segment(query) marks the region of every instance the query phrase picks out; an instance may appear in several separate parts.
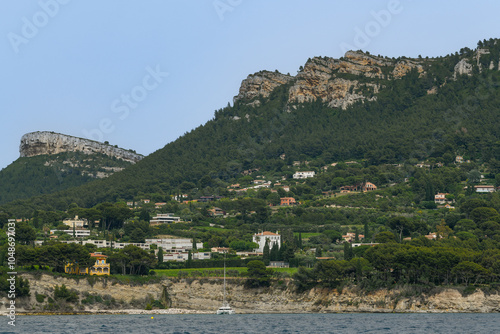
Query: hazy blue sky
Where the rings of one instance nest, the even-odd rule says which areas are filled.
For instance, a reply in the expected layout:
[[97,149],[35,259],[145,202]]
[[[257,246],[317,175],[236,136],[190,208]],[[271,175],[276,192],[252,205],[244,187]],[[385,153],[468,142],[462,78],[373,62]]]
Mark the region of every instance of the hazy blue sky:
[[176,0],[39,0],[3,0],[0,15],[0,108],[1,112],[0,135],[1,146],[0,169],[18,158],[19,139],[28,132],[45,130],[105,141],[147,155],[212,118],[214,110],[224,107],[237,94],[241,82],[249,74],[266,69],[295,74],[310,56],[340,57],[350,47],[388,56],[440,56],[458,51],[464,46],[475,48],[477,40],[500,36],[500,1],[433,1],[385,0],[381,1],[287,0]]

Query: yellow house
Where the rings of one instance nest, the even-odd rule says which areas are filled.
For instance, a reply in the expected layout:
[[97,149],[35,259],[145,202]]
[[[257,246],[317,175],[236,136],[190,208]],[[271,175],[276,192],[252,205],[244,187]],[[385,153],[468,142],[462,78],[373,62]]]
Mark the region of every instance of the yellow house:
[[110,264],[106,262],[107,256],[100,253],[91,253],[90,256],[96,258],[96,262],[92,267],[88,268],[80,268],[78,264],[69,263],[65,265],[65,273],[71,274],[84,275],[110,275]]
[[92,275],[109,275],[110,273],[110,264],[105,262],[107,261],[106,260],[107,256],[100,253],[90,253],[91,257],[95,257],[96,259],[94,266],[90,267],[90,271],[89,274]]
[[70,274],[82,275],[86,275],[88,271],[88,268],[80,268],[78,264],[68,263],[65,266],[65,273]]

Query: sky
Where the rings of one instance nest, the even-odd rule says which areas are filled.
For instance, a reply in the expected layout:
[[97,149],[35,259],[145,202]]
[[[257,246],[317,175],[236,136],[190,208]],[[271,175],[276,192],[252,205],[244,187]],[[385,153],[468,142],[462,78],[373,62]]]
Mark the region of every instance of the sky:
[[341,57],[349,48],[392,57],[443,56],[458,51],[463,47],[475,48],[479,40],[500,37],[500,2],[492,0],[443,2],[422,0],[345,0],[128,0],[3,0],[0,14],[0,170],[19,158],[19,143],[23,134],[35,131],[51,131],[101,141],[147,155],[213,118],[214,111],[224,107],[237,95],[242,80],[250,74],[263,70],[278,71],[295,75],[308,58],[316,56]]

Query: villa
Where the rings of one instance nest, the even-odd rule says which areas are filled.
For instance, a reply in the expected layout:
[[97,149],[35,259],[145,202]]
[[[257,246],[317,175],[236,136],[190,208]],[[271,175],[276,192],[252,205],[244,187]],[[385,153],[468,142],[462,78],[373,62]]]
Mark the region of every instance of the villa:
[[267,241],[268,241],[269,245],[269,248],[272,249],[273,245],[277,244],[279,249],[281,242],[281,237],[280,235],[276,233],[276,234],[268,231],[264,231],[264,232],[254,234],[253,237],[253,242],[257,243],[259,246],[259,248],[254,250],[254,252],[261,253],[263,253],[263,250]]
[[106,262],[107,256],[102,254],[103,253],[96,252],[89,255],[97,260],[94,265],[89,268],[80,268],[78,264],[70,263],[65,264],[65,273],[69,274],[86,275],[110,275],[110,264]]

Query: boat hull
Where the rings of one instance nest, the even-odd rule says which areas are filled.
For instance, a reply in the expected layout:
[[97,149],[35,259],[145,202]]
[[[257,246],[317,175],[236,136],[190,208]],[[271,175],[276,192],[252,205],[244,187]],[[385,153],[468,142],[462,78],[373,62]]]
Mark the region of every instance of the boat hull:
[[230,314],[235,314],[235,311],[230,307],[222,307],[217,310],[217,315]]

